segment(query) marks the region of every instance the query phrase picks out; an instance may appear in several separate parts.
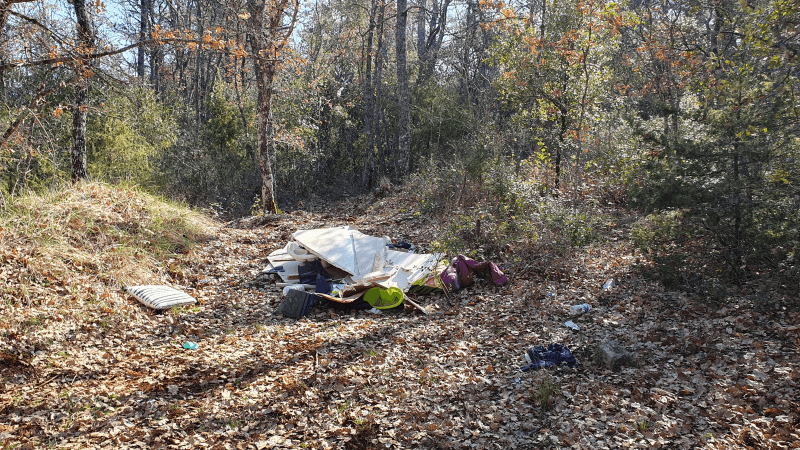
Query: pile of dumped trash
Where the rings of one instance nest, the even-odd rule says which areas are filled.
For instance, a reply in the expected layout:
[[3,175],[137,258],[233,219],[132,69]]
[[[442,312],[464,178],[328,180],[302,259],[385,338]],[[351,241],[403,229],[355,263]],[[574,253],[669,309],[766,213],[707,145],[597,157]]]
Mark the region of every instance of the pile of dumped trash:
[[508,281],[501,268],[492,262],[478,262],[462,255],[448,263],[442,254],[416,253],[415,245],[405,242],[393,243],[391,238],[368,236],[349,226],[299,230],[292,235],[293,240],[284,247],[270,254],[265,272],[276,274],[281,278],[285,299],[274,313],[296,318],[306,316],[314,304],[325,303],[357,309],[373,309],[378,310],[395,308],[406,302],[427,314],[426,310],[408,298],[407,293],[450,292],[473,285],[475,275],[488,275],[497,286]]

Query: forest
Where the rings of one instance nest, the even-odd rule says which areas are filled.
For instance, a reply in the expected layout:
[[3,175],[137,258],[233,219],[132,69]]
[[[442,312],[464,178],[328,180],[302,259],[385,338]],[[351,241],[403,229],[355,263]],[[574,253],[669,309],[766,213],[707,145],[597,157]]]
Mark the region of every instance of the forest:
[[2,205],[25,193],[84,178],[128,183],[231,216],[295,208],[306,198],[333,199],[402,184],[417,175],[443,188],[477,189],[493,178],[507,190],[518,180],[534,185],[541,195],[574,196],[589,188],[603,201],[625,202],[689,232],[723,263],[725,275],[737,279],[759,269],[796,278],[798,234],[798,50],[798,6],[792,1],[564,2],[460,2],[432,0],[409,2],[251,2],[174,4],[170,2],[73,3],[5,0],[0,9],[0,98]]
[[[800,4],[793,0],[313,0],[190,0],[0,0],[0,417],[0,442],[30,447],[170,446],[264,448],[616,448],[627,446],[678,448],[786,448],[797,440],[800,327]],[[416,298],[423,310],[367,317],[361,312],[316,311],[310,320],[273,319],[281,289],[261,272],[268,256],[296,230],[347,224],[371,234],[412,241],[425,251],[496,261],[510,278],[503,288],[479,282],[471,291]],[[136,303],[123,287],[134,284],[170,284],[197,297],[198,306],[155,314]],[[569,343],[580,366],[518,373],[526,348],[553,342]],[[626,364],[605,364],[599,350],[613,337],[633,354]],[[570,305],[586,302],[594,308],[575,319],[581,331],[562,326]],[[189,354],[180,345],[189,338],[202,344]]]

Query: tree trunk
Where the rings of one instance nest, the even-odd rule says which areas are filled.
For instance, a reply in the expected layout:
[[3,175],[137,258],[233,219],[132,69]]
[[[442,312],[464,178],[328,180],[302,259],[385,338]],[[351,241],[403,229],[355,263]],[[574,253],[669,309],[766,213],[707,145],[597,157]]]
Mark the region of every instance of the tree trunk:
[[[417,21],[416,25],[417,29],[416,44],[419,59],[425,51],[426,35],[425,26],[427,10],[427,0],[417,0]],[[438,0],[434,0],[435,4]]]
[[379,134],[372,132],[377,137],[381,138],[375,141],[376,158],[378,162],[375,170],[375,174],[386,174],[386,168],[385,160],[386,158],[388,137],[385,132],[388,127],[381,125],[385,124],[385,118],[382,107],[384,90],[383,89],[382,78],[384,62],[388,57],[388,53],[384,43],[384,32],[385,12],[386,2],[382,0],[378,0],[379,4],[377,22],[378,31],[377,32],[377,46],[375,52],[375,64],[372,84],[374,88],[373,117],[374,117],[373,130],[382,130],[383,132]]
[[274,195],[275,185],[275,180],[272,163],[275,151],[274,134],[274,125],[271,110],[272,84],[274,78],[275,70],[273,63],[256,63],[256,72],[259,97],[257,119],[258,145],[258,158],[262,181],[261,195],[264,212],[277,213],[277,208]]
[[[8,12],[10,8],[10,4],[8,4],[7,0],[0,0],[0,42],[6,42],[6,37],[4,32],[8,17]],[[6,102],[5,86],[4,75],[5,71],[0,71],[0,101]],[[0,64],[4,64],[7,63],[5,52],[0,53]]]
[[[427,79],[429,55],[426,43],[426,30],[427,0],[417,0],[417,6],[418,6],[416,22],[416,41],[415,45],[417,50],[417,57],[419,66],[416,84],[418,87]],[[438,0],[434,0],[434,7],[438,2]]]
[[408,174],[410,157],[410,97],[407,64],[406,32],[408,12],[407,7],[407,0],[397,0],[396,45],[399,119],[398,128],[398,139],[397,178],[399,179]]
[[[140,0],[140,25],[139,40],[140,42],[148,39],[147,25],[148,23],[148,14],[149,8],[148,6],[149,0]],[[139,46],[137,50],[137,75],[140,80],[144,80],[145,70],[144,62],[145,58],[145,50],[144,46]]]
[[[248,37],[254,61],[258,94],[257,127],[258,159],[261,176],[262,206],[264,213],[278,213],[275,198],[275,176],[276,160],[275,131],[271,108],[271,100],[273,93],[273,84],[278,65],[277,57],[293,31],[299,8],[299,0],[253,0],[248,3],[250,33]],[[287,25],[283,19],[285,14],[289,20]]]
[[271,61],[257,60],[255,64],[258,93],[257,125],[258,159],[262,181],[261,192],[261,200],[264,213],[277,213],[277,206],[275,200],[275,180],[272,163],[275,151],[274,134],[274,124],[271,109],[272,86],[275,73],[275,65]]
[[556,151],[554,163],[555,175],[555,190],[557,195],[560,188],[562,152],[565,146],[565,141],[567,129],[568,127],[566,111],[561,111],[560,117],[559,141],[556,147]]
[[542,0],[541,22],[540,27],[540,38],[544,39],[546,30],[545,26],[547,17],[546,18],[547,10],[547,1],[549,0]]
[[373,41],[375,26],[375,17],[377,10],[377,0],[372,0],[371,4],[366,49],[365,53],[366,63],[364,90],[365,118],[365,133],[367,138],[367,142],[365,152],[365,161],[362,176],[362,187],[369,188],[374,184],[375,162],[375,153],[373,125],[375,115],[374,104],[375,97],[372,74],[373,48]]
[[422,85],[433,76],[438,58],[439,51],[442,45],[447,23],[447,17],[449,5],[452,0],[433,0],[429,19],[427,37],[424,33],[425,29],[424,20],[419,25],[417,40],[418,56],[420,63],[420,67],[416,83],[418,87]]
[[[88,86],[88,78],[91,74],[86,58],[82,58],[77,61],[78,81],[76,85],[75,100],[73,111],[73,145],[71,154],[72,170],[72,181],[76,182],[85,179],[87,175],[86,144],[86,127],[89,97]],[[77,29],[79,48],[80,53],[86,55],[91,53],[94,47],[94,32],[86,5],[85,0],[73,0],[77,23]]]
[[0,34],[4,30],[8,17],[8,11],[10,6],[6,0],[0,0]]
[[163,87],[161,81],[160,73],[164,55],[163,56],[163,51],[160,47],[156,47],[151,53],[150,62],[151,67],[150,76],[150,82],[154,92],[158,93],[162,91]]
[[[163,89],[161,81],[161,66],[163,65],[164,55],[164,51],[162,46],[155,46],[151,49],[150,56],[150,83],[154,91],[157,93],[161,92]],[[147,14],[150,21],[153,21],[155,16],[154,4],[154,0],[146,0],[148,10]],[[148,32],[151,26],[148,23]]]

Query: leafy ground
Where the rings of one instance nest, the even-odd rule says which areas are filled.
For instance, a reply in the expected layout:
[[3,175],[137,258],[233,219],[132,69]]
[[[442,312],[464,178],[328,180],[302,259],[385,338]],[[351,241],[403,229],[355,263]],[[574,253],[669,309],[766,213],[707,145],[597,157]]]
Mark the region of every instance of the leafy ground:
[[[0,440],[6,448],[374,448],[791,448],[799,442],[800,325],[797,299],[768,292],[758,284],[729,289],[726,303],[713,303],[666,290],[634,268],[650,265],[628,242],[628,229],[635,217],[609,206],[602,242],[553,260],[531,255],[505,265],[511,283],[499,289],[482,282],[453,296],[416,297],[432,313],[426,316],[413,309],[379,314],[318,309],[308,318],[298,321],[270,316],[282,297],[273,280],[261,274],[268,253],[284,245],[296,229],[351,224],[366,233],[427,244],[444,225],[435,217],[411,214],[400,200],[349,199],[320,213],[297,212],[220,224],[132,191],[87,185],[73,193],[37,201],[23,208],[25,220],[0,222],[0,287],[4,301],[0,310]],[[198,306],[155,314],[121,291],[120,285],[140,282],[165,283],[185,290],[201,301]],[[527,348],[552,342],[569,345],[580,364],[575,368],[560,367],[521,373]],[[613,338],[633,353],[636,364],[612,369],[595,360],[596,344]],[[568,306],[586,301],[594,306],[589,313],[573,319]],[[571,318],[582,328],[577,332],[563,326]],[[608,292],[600,287],[611,277],[617,285]],[[184,350],[186,340],[200,343],[197,350]]]

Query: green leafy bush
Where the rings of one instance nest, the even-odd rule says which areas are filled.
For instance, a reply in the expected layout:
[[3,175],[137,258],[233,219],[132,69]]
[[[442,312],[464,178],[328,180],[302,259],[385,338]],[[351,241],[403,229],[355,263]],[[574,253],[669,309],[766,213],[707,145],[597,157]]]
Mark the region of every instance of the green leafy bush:
[[577,206],[570,200],[540,194],[545,190],[541,182],[531,178],[526,170],[516,171],[515,164],[507,158],[494,158],[479,179],[468,177],[468,169],[464,167],[459,171],[453,170],[438,174],[434,177],[426,177],[424,182],[416,185],[427,189],[421,202],[421,211],[450,214],[450,222],[434,242],[434,250],[451,254],[462,253],[472,256],[495,257],[507,254],[509,250],[520,245],[545,245],[561,251],[589,245],[598,238],[598,231],[604,217],[595,209],[595,202]]
[[667,210],[653,213],[640,220],[631,227],[631,237],[634,244],[638,247],[645,251],[655,249],[657,245],[666,241],[677,241],[681,236],[683,216],[682,212],[678,210]]
[[154,163],[162,153],[172,146],[176,138],[176,124],[171,110],[156,99],[155,94],[149,89],[138,87],[132,87],[123,92],[109,90],[107,95],[100,99],[96,109],[91,112],[87,125],[87,161],[89,174],[94,178],[116,183],[122,181],[148,188],[156,188],[162,186],[164,181],[159,175]]
[[170,151],[162,154],[159,165],[164,177],[165,190],[172,196],[185,199],[193,203],[211,205],[216,209],[237,215],[249,213],[254,199],[260,197],[260,175],[256,162],[255,104],[245,100],[242,111],[234,98],[232,90],[227,88],[222,79],[218,77],[208,103],[208,114],[203,124],[196,124],[197,133],[184,127],[181,134]]

